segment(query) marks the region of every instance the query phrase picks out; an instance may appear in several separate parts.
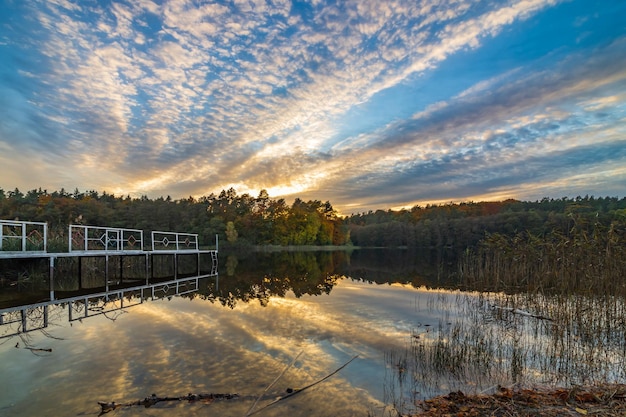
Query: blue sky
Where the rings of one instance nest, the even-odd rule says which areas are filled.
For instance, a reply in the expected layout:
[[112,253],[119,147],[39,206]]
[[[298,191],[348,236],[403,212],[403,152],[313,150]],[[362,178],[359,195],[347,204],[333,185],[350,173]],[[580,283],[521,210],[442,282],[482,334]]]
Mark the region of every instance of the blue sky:
[[342,213],[462,201],[574,197],[578,195],[626,196],[626,2],[621,0],[523,1],[406,0],[310,1],[260,0],[206,1],[194,0],[70,1],[0,0],[0,188],[94,190],[121,195],[180,198],[205,195],[232,187],[255,196],[264,188],[272,198],[329,200]]

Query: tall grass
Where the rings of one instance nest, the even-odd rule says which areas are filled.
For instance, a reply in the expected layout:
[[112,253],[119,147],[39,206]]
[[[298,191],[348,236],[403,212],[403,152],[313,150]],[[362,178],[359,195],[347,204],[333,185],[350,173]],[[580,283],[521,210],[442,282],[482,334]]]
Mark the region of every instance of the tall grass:
[[481,291],[500,291],[513,292],[518,291],[563,294],[610,294],[625,297],[626,293],[626,225],[615,222],[608,227],[597,223],[591,226],[585,227],[576,225],[566,234],[555,231],[541,237],[524,232],[512,237],[496,234],[491,235],[484,240],[476,250],[468,250],[458,266],[462,285],[466,288]]
[[[553,232],[541,237],[525,233],[512,237],[491,234],[476,251],[468,251],[458,267],[464,291],[429,308],[441,313],[439,326],[416,329],[403,355],[396,352],[394,358],[402,357],[403,385],[388,390],[395,395],[392,402],[405,412],[418,400],[460,389],[467,392],[481,392],[498,385],[553,385],[569,386],[617,382],[626,384],[626,245],[624,226],[615,223],[606,228],[597,224],[590,227],[575,226],[566,234]],[[388,361],[390,368],[397,374],[400,367]]]

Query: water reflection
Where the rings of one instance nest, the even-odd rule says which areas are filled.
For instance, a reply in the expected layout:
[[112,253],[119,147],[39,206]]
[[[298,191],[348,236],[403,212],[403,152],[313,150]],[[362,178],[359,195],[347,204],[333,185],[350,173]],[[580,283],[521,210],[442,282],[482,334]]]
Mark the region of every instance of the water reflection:
[[[201,278],[196,284],[193,277],[155,283],[150,286],[119,288],[106,294],[87,295],[83,286],[72,284],[69,273],[64,280],[66,301],[58,305],[39,306],[25,315],[29,320],[25,327],[21,311],[12,319],[9,309],[2,310],[4,343],[0,344],[0,360],[7,364],[0,371],[0,382],[14,382],[0,393],[0,413],[21,416],[51,413],[76,414],[98,412],[97,401],[126,401],[139,399],[152,394],[181,396],[189,393],[238,393],[243,400],[210,404],[160,404],[148,410],[142,408],[123,410],[124,415],[205,415],[207,406],[216,415],[244,416],[252,402],[300,351],[304,353],[282,377],[270,396],[281,395],[286,387],[299,388],[319,379],[358,354],[357,359],[338,374],[313,389],[264,411],[261,415],[355,415],[380,414],[384,406],[384,352],[404,345],[412,328],[430,318],[415,316],[416,299],[432,295],[405,285],[381,286],[345,277],[351,267],[368,271],[373,267],[355,262],[355,252],[284,252],[221,256],[220,277]],[[36,353],[23,347],[52,350]],[[32,401],[32,392],[37,393],[37,402]]]
[[[49,305],[58,303],[67,309],[69,322],[100,314],[108,314],[148,300],[174,296],[197,297],[233,308],[240,302],[247,303],[255,299],[262,306],[267,306],[271,297],[285,297],[288,293],[296,296],[329,294],[340,279],[347,277],[378,283],[408,283],[416,287],[436,287],[447,281],[440,279],[441,268],[424,261],[424,257],[410,251],[386,250],[363,250],[359,251],[315,251],[256,252],[224,254],[221,267],[224,280],[219,281],[216,268],[203,275],[183,274],[185,257],[178,261],[178,275],[175,279],[171,260],[161,257],[154,261],[150,279],[146,277],[142,259],[130,257],[119,261],[120,269],[125,271],[112,276],[105,284],[102,279],[101,258],[62,259],[57,266],[54,291],[57,301],[22,304],[22,300],[31,300],[34,294],[42,297],[41,289],[45,287],[44,279],[40,287],[22,287],[18,285],[2,286],[3,297],[0,323],[3,327],[0,338],[49,327]],[[42,270],[40,260],[35,260],[34,265]],[[191,266],[195,267],[196,260],[191,256]]]
[[[98,414],[98,401],[131,401],[151,395],[178,396],[190,393],[238,393],[241,400],[201,404],[163,403],[149,409],[139,407],[115,411],[113,415],[146,416],[245,415],[254,400],[301,351],[301,355],[263,401],[283,394],[286,387],[300,388],[322,378],[357,354],[358,358],[339,373],[310,391],[263,411],[262,416],[393,415],[387,404],[408,408],[414,400],[456,389],[480,391],[498,383],[531,382],[576,382],[575,376],[626,378],[626,330],[624,301],[616,297],[556,299],[518,294],[483,294],[456,291],[447,271],[449,260],[408,251],[358,250],[350,252],[293,252],[220,254],[219,277],[166,279],[137,288],[118,288],[108,296],[67,293],[65,303],[34,312],[26,325],[20,312],[12,317],[7,309],[1,310],[0,341],[0,379],[5,387],[0,393],[0,414],[18,416],[49,414]],[[35,352],[24,347],[53,350]],[[535,318],[518,312],[536,313]]]
[[35,331],[45,332],[51,325],[58,325],[64,314],[69,324],[102,315],[113,321],[128,308],[141,304],[146,301],[185,295],[197,292],[208,277],[218,280],[217,273],[208,275],[152,282],[140,286],[124,287],[119,285],[107,291],[75,295],[81,291],[74,292],[74,296],[61,298],[32,304],[15,306],[0,310],[0,340],[18,336],[25,342],[24,336]]
[[398,283],[409,284],[417,288],[456,288],[454,277],[454,261],[452,257],[444,257],[440,253],[418,252],[413,250],[383,249],[362,249],[351,251],[296,251],[235,253],[220,255],[225,259],[224,264],[220,266],[221,275],[230,278],[221,282],[222,287],[216,293],[223,304],[233,307],[240,300],[246,302],[255,299],[265,305],[270,296],[282,296],[291,291],[296,296],[329,294],[339,278],[346,277],[381,284]]

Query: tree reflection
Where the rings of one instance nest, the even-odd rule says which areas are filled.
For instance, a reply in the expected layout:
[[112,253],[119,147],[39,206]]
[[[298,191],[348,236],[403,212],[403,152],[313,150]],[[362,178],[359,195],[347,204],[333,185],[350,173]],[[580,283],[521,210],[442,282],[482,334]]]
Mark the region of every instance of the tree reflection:
[[291,292],[297,298],[307,295],[318,295],[329,294],[340,279],[351,279],[380,284],[402,283],[418,287],[439,288],[443,287],[452,288],[457,284],[451,280],[452,274],[448,272],[448,266],[454,264],[452,260],[446,259],[439,251],[434,257],[432,253],[419,253],[407,250],[370,249],[368,250],[334,251],[288,251],[233,253],[223,256],[222,274],[219,283],[211,284],[196,295],[212,302],[217,301],[226,307],[235,308],[239,302],[247,303],[257,301],[263,306],[267,306],[271,297],[284,297]]
[[267,306],[271,297],[285,297],[290,291],[296,296],[329,294],[333,287],[341,277],[335,271],[336,263],[341,261],[335,258],[345,258],[346,253],[316,252],[282,252],[271,254],[258,254],[243,255],[241,262],[237,255],[231,254],[226,257],[226,276],[217,283],[208,286],[205,294],[202,290],[199,294],[204,299],[219,301],[222,305],[234,308],[239,301],[246,303],[256,300],[263,306]]
[[267,306],[273,297],[328,295],[341,279],[349,279],[381,284],[401,283],[421,287],[454,288],[457,284],[447,279],[450,275],[445,272],[446,260],[439,256],[430,259],[427,255],[408,250],[369,249],[342,251],[287,251],[230,253],[220,256],[221,275],[190,276],[182,278],[162,278],[162,272],[172,266],[167,261],[162,269],[160,261],[154,263],[154,278],[137,280],[142,275],[131,267],[124,274],[125,281],[109,285],[108,290],[90,282],[91,273],[95,281],[102,281],[94,271],[82,275],[69,273],[77,269],[76,265],[71,265],[65,275],[58,273],[64,292],[57,288],[60,299],[33,304],[22,300],[30,300],[28,293],[21,293],[14,299],[6,300],[7,308],[0,309],[0,339],[10,338],[16,335],[47,328],[48,322],[42,323],[36,318],[47,318],[50,314],[47,306],[55,307],[51,311],[67,310],[70,323],[96,315],[101,315],[114,320],[121,311],[145,301],[178,296],[193,299],[198,298],[233,309],[240,303],[258,302],[261,306]]

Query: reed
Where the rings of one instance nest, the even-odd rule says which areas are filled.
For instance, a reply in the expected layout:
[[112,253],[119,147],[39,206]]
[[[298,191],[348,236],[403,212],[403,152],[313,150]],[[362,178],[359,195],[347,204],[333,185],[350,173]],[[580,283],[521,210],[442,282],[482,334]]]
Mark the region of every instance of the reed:
[[466,251],[459,264],[459,275],[464,288],[481,291],[536,292],[559,294],[610,294],[625,297],[626,290],[626,226],[620,223],[614,222],[607,227],[597,223],[590,227],[583,228],[574,226],[566,235],[555,230],[540,238],[528,232],[520,233],[512,237],[496,234],[488,236],[476,249]]
[[463,289],[475,292],[461,291],[444,301],[440,298],[428,305],[429,313],[438,312],[441,316],[438,327],[415,330],[403,356],[396,352],[395,357],[402,357],[403,385],[387,390],[398,397],[392,402],[404,408],[398,414],[410,411],[407,405],[419,400],[457,390],[473,393],[486,392],[492,387],[518,384],[524,386],[570,386],[626,382],[626,244],[624,226],[614,223],[607,227],[597,224],[587,227],[576,226],[567,233],[551,232],[542,238],[525,232],[512,237],[491,234],[476,251],[468,251],[460,262],[459,269]]

